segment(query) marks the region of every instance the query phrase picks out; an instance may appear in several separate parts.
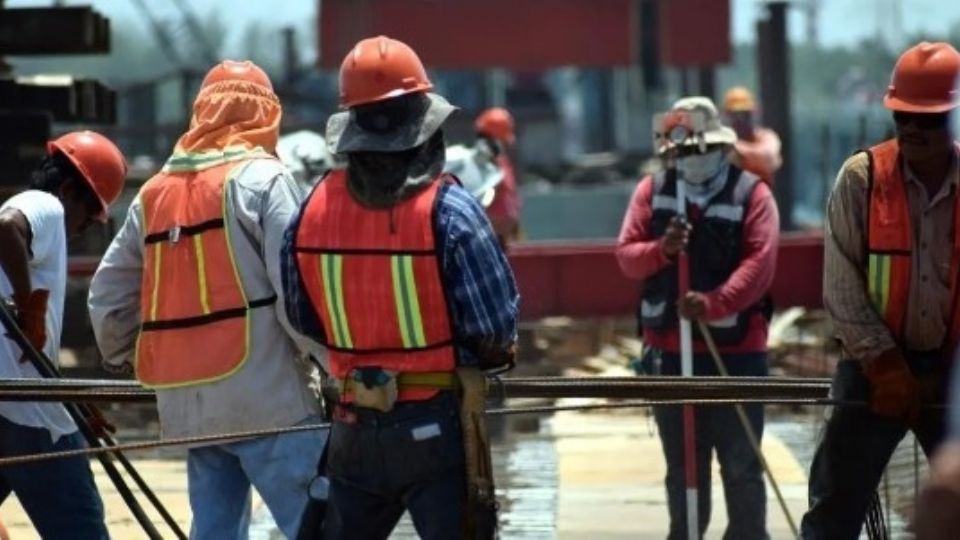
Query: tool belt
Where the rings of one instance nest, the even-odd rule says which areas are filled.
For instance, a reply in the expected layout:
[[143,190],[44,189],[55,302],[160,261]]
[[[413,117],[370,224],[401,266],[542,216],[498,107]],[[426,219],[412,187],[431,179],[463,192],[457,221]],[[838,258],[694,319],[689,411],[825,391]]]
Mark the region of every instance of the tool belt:
[[353,405],[370,408],[384,412],[392,410],[397,400],[400,389],[409,389],[416,388],[423,389],[454,390],[458,388],[456,372],[408,372],[398,373],[381,369],[377,367],[354,368],[344,379],[331,378],[332,391],[340,402],[349,399]]

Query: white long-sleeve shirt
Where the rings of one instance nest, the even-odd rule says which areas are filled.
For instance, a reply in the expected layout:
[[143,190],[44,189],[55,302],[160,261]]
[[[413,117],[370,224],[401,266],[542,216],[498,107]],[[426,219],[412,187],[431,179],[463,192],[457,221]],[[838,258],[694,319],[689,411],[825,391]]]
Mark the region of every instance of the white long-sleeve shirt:
[[[158,408],[164,437],[181,437],[265,428],[290,426],[319,411],[319,403],[310,385],[312,369],[302,350],[320,356],[322,351],[309,349],[315,346],[292,332],[286,319],[279,264],[279,251],[285,227],[298,209],[304,194],[283,166],[275,160],[257,159],[240,164],[232,170],[233,181],[226,183],[226,225],[247,298],[262,298],[277,295],[278,301],[272,306],[252,309],[250,356],[238,372],[220,381],[157,391]],[[108,249],[91,283],[89,305],[94,331],[107,369],[116,370],[133,365],[135,347],[140,325],[140,292],[142,279],[144,236],[140,197],[130,207],[125,222]]]

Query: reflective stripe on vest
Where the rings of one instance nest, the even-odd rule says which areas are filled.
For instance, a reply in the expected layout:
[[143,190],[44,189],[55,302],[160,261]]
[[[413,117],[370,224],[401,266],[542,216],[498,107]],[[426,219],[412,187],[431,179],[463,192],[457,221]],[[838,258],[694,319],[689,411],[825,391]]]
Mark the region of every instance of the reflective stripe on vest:
[[[894,338],[902,343],[910,288],[912,257],[912,232],[909,207],[898,144],[894,138],[871,148],[867,151],[869,162],[869,201],[867,239],[867,287],[870,300],[876,310],[881,315]],[[960,235],[955,232],[950,274],[950,290],[953,298],[949,331],[945,344],[952,346],[956,344],[960,335],[960,305],[957,300],[958,295],[957,276],[960,251]],[[960,231],[960,196],[954,194],[954,231]]]
[[238,160],[261,156],[253,151],[245,155],[234,153],[229,161],[191,171],[161,172],[144,186],[140,194],[144,233],[144,269],[141,293],[141,327],[136,349],[136,374],[141,383],[151,388],[167,388],[207,383],[225,378],[239,370],[247,359],[250,347],[250,309],[273,304],[277,298],[272,296],[248,302],[232,250],[229,231],[225,226],[225,187],[230,171]]
[[[452,338],[453,334],[442,279],[434,229],[434,209],[442,182],[437,180],[417,194],[388,209],[367,209],[355,202],[346,187],[346,173],[332,172],[320,182],[305,204],[295,239],[299,276],[326,335],[319,336],[329,349],[331,376],[344,380],[354,368],[374,366],[397,372],[451,372],[456,364]],[[400,400],[419,399],[431,396],[436,392],[422,389],[401,389]]]

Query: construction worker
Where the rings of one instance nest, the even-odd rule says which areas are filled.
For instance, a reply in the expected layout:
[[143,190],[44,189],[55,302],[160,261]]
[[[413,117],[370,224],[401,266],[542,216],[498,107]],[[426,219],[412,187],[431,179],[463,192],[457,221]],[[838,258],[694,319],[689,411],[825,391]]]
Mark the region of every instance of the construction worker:
[[[143,386],[155,389],[163,437],[191,437],[319,423],[319,402],[310,387],[310,368],[287,330],[278,257],[284,229],[300,203],[300,189],[275,155],[282,109],[266,74],[253,63],[227,60],[209,70],[194,103],[190,129],[181,136],[162,170],[142,187],[91,282],[89,303],[95,334],[108,371],[134,373]],[[300,432],[190,447],[187,459],[189,496],[193,517],[191,537],[206,539],[247,539],[251,508],[251,484],[256,487],[285,537],[296,537],[325,438],[323,431]]]
[[[639,314],[645,348],[642,364],[650,374],[677,376],[681,374],[681,348],[678,316],[703,321],[717,344],[727,372],[734,376],[764,376],[768,374],[766,341],[768,322],[762,306],[775,271],[779,224],[778,213],[770,189],[753,174],[745,172],[727,161],[728,152],[737,139],[733,130],[723,125],[714,103],[706,97],[686,97],[675,102],[672,113],[698,115],[704,119],[703,133],[679,142],[675,167],[641,180],[631,200],[621,229],[616,255],[624,275],[644,282]],[[762,466],[733,407],[697,407],[695,431],[699,494],[698,509],[700,535],[706,530],[710,517],[711,453],[716,450],[723,482],[729,523],[724,538],[766,539],[766,498]],[[666,486],[670,520],[669,539],[687,539],[685,465],[682,410],[677,405],[653,408],[667,465]],[[693,375],[719,375],[719,371],[698,331],[693,342]],[[677,256],[686,249],[690,262],[690,292],[679,297]],[[744,406],[753,430],[762,437],[764,412],[761,404]],[[685,182],[688,222],[677,216],[677,183]]]
[[513,359],[519,298],[511,271],[480,204],[443,172],[445,147],[442,126],[456,108],[435,93],[417,54],[403,42],[381,36],[360,41],[347,55],[340,69],[340,103],[346,110],[330,117],[326,134],[331,153],[346,156],[347,168],[329,173],[307,199],[299,216],[290,225],[282,257],[290,319],[296,329],[329,348],[329,366],[337,401],[329,449],[330,492],[325,535],[330,539],[387,538],[406,508],[419,535],[423,539],[493,538],[496,518],[491,477],[473,465],[489,463],[489,448],[482,443],[483,378],[478,369],[507,366]]
[[949,129],[949,115],[960,103],[953,84],[960,72],[960,55],[949,43],[921,43],[908,49],[896,63],[883,105],[892,111],[897,137],[850,157],[841,169],[828,203],[825,242],[824,301],[843,349],[844,358],[837,366],[833,384],[834,399],[863,403],[835,406],[813,461],[809,484],[810,509],[802,521],[802,538],[858,538],[871,499],[891,455],[908,430],[912,431],[928,456],[940,443],[944,432],[943,404],[948,370],[960,333],[956,282],[960,251],[955,223],[960,215],[958,151]]
[[[46,156],[33,174],[29,189],[11,198],[0,207],[0,297],[12,298],[19,326],[35,349],[46,354],[54,363],[58,360],[67,278],[67,239],[78,235],[94,222],[106,222],[108,207],[120,196],[126,176],[126,164],[119,149],[103,135],[89,131],[67,133],[48,144]],[[55,461],[0,467],[0,503],[14,492],[42,538],[107,539],[108,535],[104,522],[104,508],[86,457],[74,457]],[[83,449],[87,445],[66,409],[61,404],[2,401],[0,405],[0,457]],[[34,379],[42,376],[10,338],[0,338],[0,379]]]
[[506,248],[519,236],[520,215],[523,203],[522,198],[518,190],[515,170],[510,154],[516,142],[514,117],[504,108],[496,107],[485,110],[475,119],[475,131],[480,141],[488,146],[503,174],[502,180],[497,186],[493,200],[487,209],[487,213],[500,244]]
[[782,165],[780,137],[771,129],[756,125],[758,111],[753,94],[746,87],[739,86],[728,89],[724,99],[724,111],[726,120],[736,133],[738,139],[733,148],[730,161],[741,169],[754,173],[769,185],[773,185],[774,175]]

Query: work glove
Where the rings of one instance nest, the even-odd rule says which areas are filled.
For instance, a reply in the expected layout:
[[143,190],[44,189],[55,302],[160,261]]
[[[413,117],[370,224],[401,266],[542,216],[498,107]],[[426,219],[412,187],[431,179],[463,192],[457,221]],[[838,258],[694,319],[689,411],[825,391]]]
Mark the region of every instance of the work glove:
[[667,258],[674,259],[685,249],[688,243],[692,226],[687,222],[681,218],[674,216],[667,225],[666,231],[660,240],[660,247],[663,253]]
[[946,444],[939,449],[931,462],[929,478],[921,492],[915,508],[913,530],[918,540],[946,540],[955,538],[960,526],[960,442],[955,441]]
[[89,406],[86,417],[87,422],[96,436],[101,439],[105,439],[110,435],[116,433],[116,427],[107,420],[99,409],[94,406]]
[[[37,289],[26,295],[18,295],[13,299],[17,309],[17,319],[18,325],[30,344],[38,351],[43,352],[47,337],[46,332],[46,314],[49,297],[49,291],[44,289]],[[21,363],[27,361],[26,354],[20,358]]]
[[899,349],[892,348],[885,351],[871,362],[864,366],[864,373],[870,384],[871,392],[869,403],[870,409],[878,415],[903,421],[909,425],[914,423],[919,416],[920,402],[920,387],[916,379],[910,370],[903,355]]
[[707,310],[707,300],[704,294],[692,291],[688,291],[678,302],[677,307],[678,313],[683,317],[689,320],[695,320],[703,318]]

